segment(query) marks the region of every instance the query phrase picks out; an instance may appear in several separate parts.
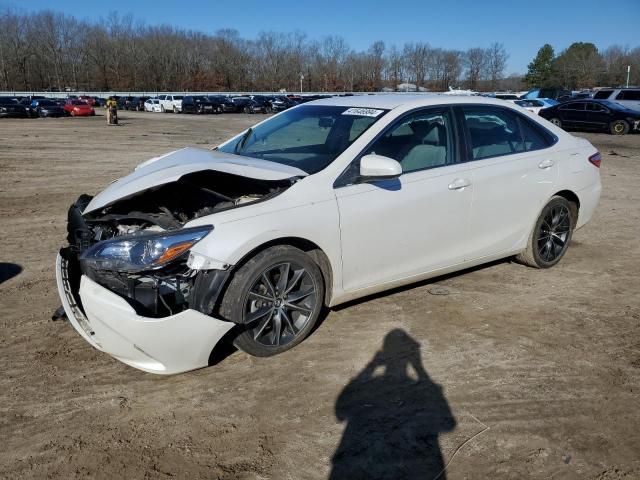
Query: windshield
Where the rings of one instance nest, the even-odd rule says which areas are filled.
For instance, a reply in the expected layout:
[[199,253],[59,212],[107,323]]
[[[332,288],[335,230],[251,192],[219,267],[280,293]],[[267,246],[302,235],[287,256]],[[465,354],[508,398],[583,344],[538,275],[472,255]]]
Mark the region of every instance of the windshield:
[[373,124],[386,113],[386,110],[367,108],[354,108],[339,106],[305,105],[284,112],[249,130],[237,138],[221,146],[219,151],[267,160],[296,167],[310,174],[316,173],[327,166]]

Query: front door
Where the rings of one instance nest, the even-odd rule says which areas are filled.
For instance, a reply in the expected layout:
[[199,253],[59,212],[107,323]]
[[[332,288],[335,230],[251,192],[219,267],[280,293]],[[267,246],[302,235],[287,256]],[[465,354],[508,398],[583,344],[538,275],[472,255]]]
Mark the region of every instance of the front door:
[[462,262],[469,248],[467,230],[473,187],[468,177],[468,165],[460,163],[455,140],[452,112],[447,108],[431,108],[410,113],[396,122],[362,154],[374,153],[396,159],[402,165],[403,173],[398,179],[359,184],[355,176],[343,186],[339,178],[335,191],[340,215],[343,268],[343,287],[347,292],[418,275]]

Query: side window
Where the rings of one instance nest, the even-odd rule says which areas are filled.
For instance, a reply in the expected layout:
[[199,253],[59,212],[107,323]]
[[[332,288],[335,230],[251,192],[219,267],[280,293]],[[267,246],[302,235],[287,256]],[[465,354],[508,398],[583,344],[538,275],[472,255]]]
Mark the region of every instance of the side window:
[[596,112],[605,112],[606,110],[604,107],[599,104],[594,102],[595,103],[588,103],[586,106],[587,111]]
[[537,127],[533,122],[528,119],[518,115],[519,122],[524,143],[524,147],[526,151],[531,151],[543,149],[549,147],[554,143],[551,138],[551,135],[543,131],[541,127]]
[[583,103],[579,103],[573,102],[575,103],[568,103],[561,106],[560,109],[563,110],[584,111],[585,109],[585,104]]
[[486,158],[517,153],[525,151],[525,145],[522,139],[519,123],[514,114],[504,109],[492,107],[475,106],[463,107],[464,116],[467,128],[473,160],[478,160]]
[[640,90],[621,90],[616,97],[616,100],[640,100]]
[[363,153],[383,155],[397,160],[401,165],[404,173],[447,165],[454,162],[453,157],[454,145],[452,133],[452,120],[448,110],[437,110],[431,109],[413,113],[403,118],[386,132]]

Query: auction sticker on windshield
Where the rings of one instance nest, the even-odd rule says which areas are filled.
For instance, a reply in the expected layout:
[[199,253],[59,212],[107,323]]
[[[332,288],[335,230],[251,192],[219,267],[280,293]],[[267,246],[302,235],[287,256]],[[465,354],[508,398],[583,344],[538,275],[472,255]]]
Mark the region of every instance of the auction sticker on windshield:
[[354,115],[361,116],[376,117],[385,111],[384,110],[367,108],[350,108],[341,113],[344,115]]

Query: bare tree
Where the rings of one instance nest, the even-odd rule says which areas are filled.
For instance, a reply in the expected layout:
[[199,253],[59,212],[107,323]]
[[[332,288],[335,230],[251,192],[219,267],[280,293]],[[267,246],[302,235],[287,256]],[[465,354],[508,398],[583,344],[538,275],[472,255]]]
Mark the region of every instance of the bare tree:
[[466,68],[466,78],[470,89],[474,90],[478,90],[478,82],[482,79],[485,74],[485,70],[487,66],[487,53],[485,49],[475,47],[467,50],[464,57]]
[[506,66],[506,62],[509,56],[504,48],[503,44],[496,42],[487,49],[487,77],[490,81],[491,89],[496,89],[498,84],[498,80],[502,77]]
[[406,70],[408,75],[415,83],[418,88],[423,87],[424,86],[430,59],[432,55],[432,50],[428,43],[417,42],[419,43],[405,43],[403,51],[403,56],[405,60]]

